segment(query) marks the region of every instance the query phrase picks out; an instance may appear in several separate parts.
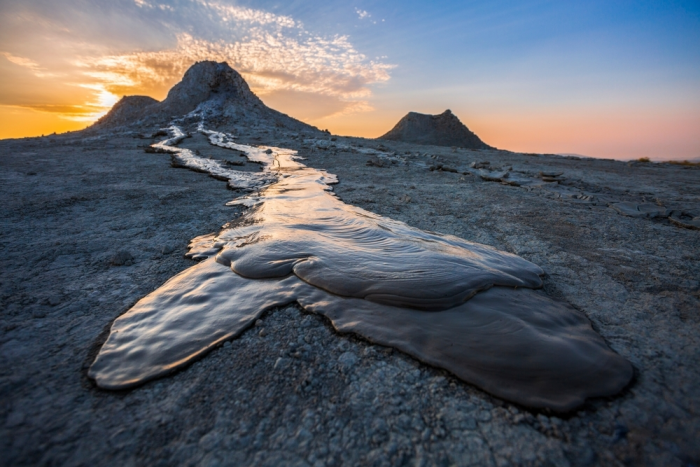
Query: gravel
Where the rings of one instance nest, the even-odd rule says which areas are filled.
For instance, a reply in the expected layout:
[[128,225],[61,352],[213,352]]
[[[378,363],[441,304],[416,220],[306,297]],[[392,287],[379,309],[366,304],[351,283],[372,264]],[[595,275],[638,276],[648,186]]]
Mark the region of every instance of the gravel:
[[[627,217],[608,207],[608,202],[658,203],[671,210],[696,211],[700,205],[700,170],[662,165],[630,166],[624,163],[421,146],[382,141],[393,155],[384,167],[366,166],[367,154],[351,148],[377,146],[372,140],[342,138],[321,147],[282,131],[276,133],[261,127],[240,132],[242,141],[305,149],[306,164],[340,175],[335,192],[347,202],[423,229],[456,235],[515,253],[545,268],[547,294],[566,300],[587,315],[611,347],[635,365],[637,378],[627,390],[616,398],[591,400],[578,412],[557,416],[506,403],[399,352],[334,332],[328,323],[294,305],[271,310],[249,330],[182,371],[127,392],[98,391],[85,374],[113,319],[170,277],[194,263],[182,257],[190,238],[215,231],[240,212],[223,204],[237,195],[206,175],[170,167],[168,154],[144,154],[145,141],[125,133],[112,139],[71,134],[40,138],[0,141],[0,182],[3,256],[0,272],[0,448],[4,465],[160,464],[351,465],[695,465],[699,462],[700,310],[700,232],[675,226],[666,219]],[[564,173],[557,189],[508,186],[467,174],[470,163],[489,160],[492,171],[505,166],[524,173]],[[596,195],[586,199],[560,195],[574,190]],[[203,141],[193,137],[182,144],[204,150]],[[428,169],[439,162],[459,173]],[[157,131],[156,127],[138,130],[145,135]]]

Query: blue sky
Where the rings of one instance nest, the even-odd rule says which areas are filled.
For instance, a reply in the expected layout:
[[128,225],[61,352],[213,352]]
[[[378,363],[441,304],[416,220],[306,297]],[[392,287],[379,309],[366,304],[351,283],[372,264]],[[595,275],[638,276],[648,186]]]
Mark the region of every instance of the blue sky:
[[[222,0],[141,0],[89,1],[5,0],[0,8],[0,107],[16,112],[43,112],[84,125],[120,94],[145,93],[160,99],[190,62],[202,58],[225,59],[242,72],[255,91],[271,106],[337,133],[378,137],[408,111],[437,113],[449,108],[486,141],[497,146],[521,151],[581,153],[597,157],[675,159],[700,157],[700,7],[700,2],[620,1],[615,2],[493,1],[395,2],[279,1],[229,2]],[[45,92],[33,93],[37,82]]]

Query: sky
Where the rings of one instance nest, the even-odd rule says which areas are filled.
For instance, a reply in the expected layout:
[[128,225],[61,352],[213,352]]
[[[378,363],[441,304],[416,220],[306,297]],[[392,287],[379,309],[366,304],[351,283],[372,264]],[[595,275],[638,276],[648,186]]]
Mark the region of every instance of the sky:
[[149,95],[161,101],[190,65],[199,60],[226,61],[243,75],[255,93],[269,106],[335,134],[374,137],[384,134],[408,111],[437,114],[448,108],[488,144],[513,151],[578,154],[600,158],[669,160],[700,159],[700,1],[504,1],[347,1],[116,0],[0,0],[0,138],[31,136],[84,128],[101,116],[123,95]]

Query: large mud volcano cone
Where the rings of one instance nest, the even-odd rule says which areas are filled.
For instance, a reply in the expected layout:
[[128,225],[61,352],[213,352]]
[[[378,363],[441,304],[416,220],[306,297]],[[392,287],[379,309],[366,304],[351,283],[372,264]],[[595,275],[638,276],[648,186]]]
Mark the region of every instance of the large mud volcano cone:
[[398,122],[394,128],[384,135],[380,139],[399,141],[418,144],[444,146],[454,146],[472,149],[490,149],[491,147],[483,142],[478,136],[471,131],[448,109],[440,115],[432,115],[410,112]]
[[225,62],[219,63],[212,61],[195,62],[184,75],[182,81],[175,85],[169,92],[167,97],[161,104],[161,109],[175,115],[180,115],[188,113],[195,109],[200,103],[210,100],[225,102],[248,110],[259,109],[265,107],[261,100],[252,92],[242,76]]
[[317,128],[313,127],[266,106],[252,91],[242,76],[225,62],[203,61],[194,64],[186,71],[181,81],[170,90],[165,100],[159,102],[149,97],[141,96],[126,96],[91,128],[96,129],[103,129],[129,125],[164,125],[174,118],[182,117],[196,110],[199,115],[192,118],[204,116],[216,123],[210,123],[210,127],[245,121],[250,124],[270,125],[300,131],[318,132]]

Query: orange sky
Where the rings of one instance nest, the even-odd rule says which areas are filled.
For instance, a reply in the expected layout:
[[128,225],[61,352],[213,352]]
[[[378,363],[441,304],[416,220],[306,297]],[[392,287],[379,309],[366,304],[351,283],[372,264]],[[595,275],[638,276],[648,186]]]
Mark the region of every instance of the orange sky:
[[[500,148],[523,152],[558,153],[572,152],[599,157],[622,159],[649,157],[659,160],[691,158],[700,153],[696,136],[700,123],[700,113],[669,112],[665,116],[654,109],[642,109],[631,114],[624,109],[608,110],[590,109],[586,112],[570,113],[564,109],[533,112],[498,112],[488,109],[476,110],[452,106],[453,112],[487,143]],[[83,129],[110,107],[98,105],[94,89],[74,85],[68,86],[52,77],[41,78],[25,73],[24,82],[44,90],[24,105],[0,105],[0,138],[31,136]],[[409,110],[421,111],[427,113],[440,113],[446,109],[435,105],[419,109],[375,109],[368,111],[332,115],[341,107],[335,99],[325,99],[300,93],[263,93],[262,98],[269,106],[324,129],[328,127],[334,134],[376,137],[387,131]],[[168,82],[130,88],[131,94],[147,94],[162,101],[170,86],[178,80],[174,77]],[[110,95],[105,100],[110,104]],[[114,94],[111,99],[120,97]]]
[[[514,114],[491,114],[472,116],[470,112],[460,112],[458,107],[452,109],[465,123],[487,143],[500,148],[524,152],[557,153],[573,152],[607,158],[626,159],[649,157],[659,160],[692,158],[694,154],[700,154],[696,138],[691,137],[700,127],[700,117],[696,115],[675,115],[659,116],[654,110],[630,115],[624,114],[596,113],[568,115],[564,112],[557,114],[522,115]],[[0,106],[0,138],[11,138],[65,132],[84,128],[91,122],[69,119],[75,115],[68,113],[41,111],[19,106]],[[403,111],[393,112],[375,110],[358,115],[351,114],[329,118],[303,118],[308,122],[324,129],[328,128],[335,134],[376,137],[388,131],[403,115]],[[296,117],[311,117],[323,111],[314,109],[306,110],[307,115],[295,115],[299,102],[262,98],[272,107]],[[420,109],[427,112],[441,113],[444,108]],[[638,144],[629,143],[637,138]]]

